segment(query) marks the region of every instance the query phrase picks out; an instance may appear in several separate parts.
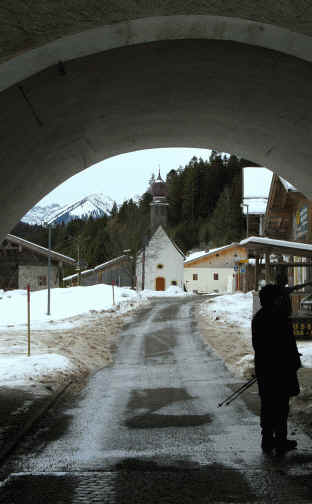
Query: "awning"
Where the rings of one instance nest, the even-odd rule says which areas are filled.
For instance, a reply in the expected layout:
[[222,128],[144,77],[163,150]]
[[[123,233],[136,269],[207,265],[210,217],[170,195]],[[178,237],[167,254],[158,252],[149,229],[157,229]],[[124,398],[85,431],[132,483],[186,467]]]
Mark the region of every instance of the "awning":
[[257,257],[261,256],[265,254],[271,254],[291,256],[306,257],[312,257],[312,244],[308,244],[304,243],[281,240],[268,238],[264,237],[256,237],[252,236],[254,237],[249,237],[241,241],[240,244],[246,248],[248,253],[248,258]]

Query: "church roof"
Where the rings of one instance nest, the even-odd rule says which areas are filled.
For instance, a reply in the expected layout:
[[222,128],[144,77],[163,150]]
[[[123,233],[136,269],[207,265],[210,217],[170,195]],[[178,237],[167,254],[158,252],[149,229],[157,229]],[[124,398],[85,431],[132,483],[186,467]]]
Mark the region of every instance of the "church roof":
[[[163,225],[159,225],[146,244],[147,245],[149,244],[159,229],[161,229],[171,243],[177,251],[177,252],[181,254],[181,255],[185,260],[185,255],[181,250],[176,244],[168,235],[162,226]],[[139,252],[140,254],[143,250],[143,247]]]

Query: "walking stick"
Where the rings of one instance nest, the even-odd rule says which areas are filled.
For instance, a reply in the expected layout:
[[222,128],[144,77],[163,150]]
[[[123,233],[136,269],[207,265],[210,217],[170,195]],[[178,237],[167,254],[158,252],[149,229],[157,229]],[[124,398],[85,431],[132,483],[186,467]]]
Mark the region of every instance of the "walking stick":
[[227,406],[232,402],[238,397],[257,381],[257,378],[253,376],[249,381],[244,384],[238,389],[235,391],[223,401],[217,405],[219,406],[217,407],[221,407],[225,404]]

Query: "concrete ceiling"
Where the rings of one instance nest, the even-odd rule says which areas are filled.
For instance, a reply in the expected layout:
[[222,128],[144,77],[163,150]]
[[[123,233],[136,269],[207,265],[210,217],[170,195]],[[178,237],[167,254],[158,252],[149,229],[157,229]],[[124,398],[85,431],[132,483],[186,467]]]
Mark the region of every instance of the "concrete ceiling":
[[[262,10],[256,7],[259,2],[204,2],[190,2],[182,9],[179,2],[152,2],[153,8],[147,9],[151,2],[62,2],[73,9],[53,18],[53,2],[23,2],[24,7],[34,6],[32,22],[28,18],[29,12],[15,14],[14,1],[0,9],[7,17],[7,31],[0,31],[0,38],[7,37],[0,67],[0,111],[0,170],[2,181],[0,192],[0,238],[13,227],[17,220],[43,196],[73,174],[97,162],[113,155],[144,148],[163,147],[210,147],[237,154],[264,165],[286,178],[308,196],[312,196],[311,155],[311,98],[312,54],[310,37],[312,13],[308,2],[261,2]],[[99,9],[98,19],[88,11],[91,4]],[[216,11],[225,16],[240,14],[239,19],[215,17]],[[187,15],[190,5],[197,6],[196,15]],[[15,19],[15,40],[11,39],[13,22],[8,21]],[[115,23],[95,28],[101,23]]]

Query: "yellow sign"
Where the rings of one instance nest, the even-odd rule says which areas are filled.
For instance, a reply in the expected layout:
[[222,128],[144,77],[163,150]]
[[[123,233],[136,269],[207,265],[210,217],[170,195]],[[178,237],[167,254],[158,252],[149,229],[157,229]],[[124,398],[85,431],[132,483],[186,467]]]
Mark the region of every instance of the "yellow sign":
[[248,259],[242,259],[238,262],[243,263],[248,263]]
[[301,221],[300,214],[300,210],[298,209],[296,213],[296,223],[298,227],[300,224],[300,219]]

